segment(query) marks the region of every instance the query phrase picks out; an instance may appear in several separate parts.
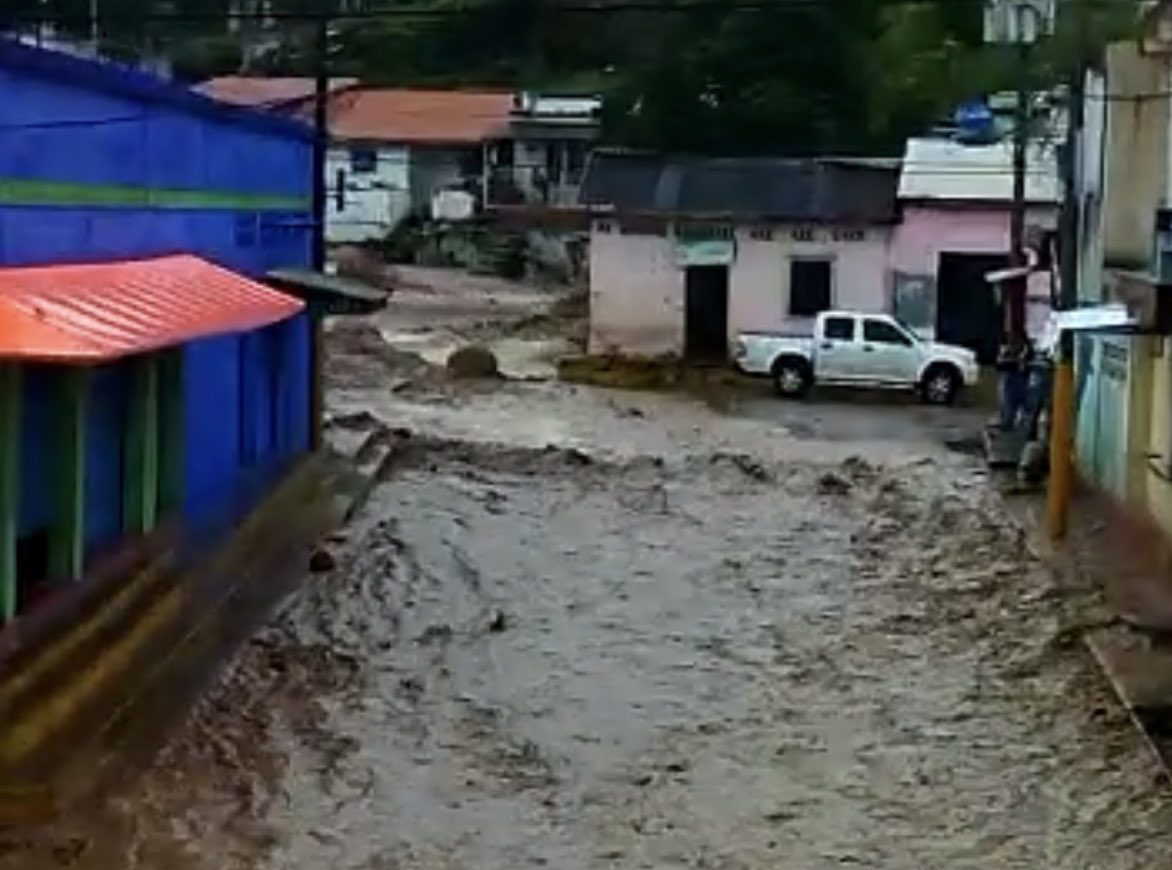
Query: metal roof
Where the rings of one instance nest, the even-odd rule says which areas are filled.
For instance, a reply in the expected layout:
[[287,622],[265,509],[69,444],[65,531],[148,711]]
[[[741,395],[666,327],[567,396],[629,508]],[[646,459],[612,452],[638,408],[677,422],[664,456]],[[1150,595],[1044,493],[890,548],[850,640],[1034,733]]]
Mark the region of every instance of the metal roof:
[[722,218],[851,223],[893,223],[897,218],[895,194],[898,174],[894,168],[858,161],[829,159],[733,158],[694,158],[625,151],[599,151],[590,160],[580,194],[580,203],[598,209],[609,209],[617,212]]
[[359,87],[340,92],[330,102],[330,128],[332,136],[340,140],[430,144],[474,144],[508,136],[513,102],[512,94],[505,92],[389,89]]
[[303,122],[220,102],[174,82],[167,81],[131,67],[109,62],[83,58],[22,44],[10,39],[0,38],[0,69],[17,70],[37,77],[63,82],[75,87],[98,91],[148,104],[163,104],[188,113],[210,118],[224,123],[247,127],[269,134],[308,140],[313,136],[312,130]]
[[307,299],[312,306],[318,305],[328,313],[371,313],[385,307],[389,297],[389,293],[357,279],[301,268],[292,267],[272,270],[266,273],[266,279],[280,289],[285,290]]
[[[250,106],[256,108],[271,108],[307,101],[315,96],[315,79],[308,77],[274,77],[233,75],[212,78],[196,86],[195,91],[220,101],[240,106]],[[332,78],[329,83],[329,93],[333,94],[356,86],[360,81],[356,78]]]
[[0,269],[0,358],[94,364],[210,336],[255,329],[293,316],[305,307],[301,301],[192,255],[177,255],[153,259],[82,265],[62,265]]
[[[937,200],[964,202],[1011,202],[1013,197],[1013,147],[1011,142],[1000,142],[988,145],[964,145],[954,140],[941,138],[912,138],[907,143],[899,187],[899,199],[916,201]],[[1058,204],[1062,198],[1056,150],[1053,146],[1043,143],[1033,143],[1027,152],[1026,197],[1028,202]]]

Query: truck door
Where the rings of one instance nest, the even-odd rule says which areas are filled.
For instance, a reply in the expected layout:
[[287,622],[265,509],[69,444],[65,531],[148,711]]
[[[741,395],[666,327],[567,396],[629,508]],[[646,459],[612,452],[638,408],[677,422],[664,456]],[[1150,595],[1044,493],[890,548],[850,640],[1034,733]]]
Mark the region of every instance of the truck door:
[[855,317],[843,315],[828,315],[821,320],[815,339],[815,378],[820,381],[847,381],[857,379],[861,352],[857,332],[857,321]]
[[920,360],[920,351],[911,338],[900,328],[887,319],[868,317],[863,322],[862,350],[863,362],[868,379],[893,383],[913,383],[917,377]]

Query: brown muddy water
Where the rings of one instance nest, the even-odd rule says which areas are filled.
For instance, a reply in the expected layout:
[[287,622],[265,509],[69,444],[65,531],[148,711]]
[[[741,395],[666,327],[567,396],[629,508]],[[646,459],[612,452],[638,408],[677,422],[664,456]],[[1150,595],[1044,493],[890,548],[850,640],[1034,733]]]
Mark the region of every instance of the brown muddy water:
[[[1077,639],[1078,626],[1104,618],[1092,580],[1055,573],[1039,560],[973,460],[941,448],[978,421],[970,412],[746,399],[717,410],[689,399],[534,382],[425,388],[387,374],[428,361],[353,342],[329,395],[332,413],[414,429],[410,447],[335,549],[337,569],[312,578],[247,646],[146,773],[51,827],[0,832],[2,870],[470,870],[670,868],[819,870],[823,868],[1172,868],[1172,799]],[[417,328],[420,344],[435,338],[431,298]],[[391,309],[379,329],[415,322]]]
[[1035,559],[978,470],[943,456],[880,466],[860,457],[830,464],[765,461],[735,451],[597,461],[576,450],[507,448],[419,438],[339,546],[337,570],[312,580],[255,639],[146,776],[102,808],[43,832],[8,833],[6,866],[231,870],[346,868],[689,868],[954,867],[1149,868],[1169,866],[1172,813],[1130,731],[1067,629],[1095,611],[1090,590],[1068,587]]

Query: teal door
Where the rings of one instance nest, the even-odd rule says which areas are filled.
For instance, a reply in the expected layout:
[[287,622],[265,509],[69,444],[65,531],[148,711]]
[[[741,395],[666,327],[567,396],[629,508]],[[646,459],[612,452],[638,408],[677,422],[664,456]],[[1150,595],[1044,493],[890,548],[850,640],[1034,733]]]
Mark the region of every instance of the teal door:
[[1076,447],[1080,472],[1092,482],[1120,497],[1126,497],[1128,435],[1127,426],[1130,358],[1130,345],[1126,339],[1083,336],[1078,341],[1076,363],[1076,381],[1078,393]]

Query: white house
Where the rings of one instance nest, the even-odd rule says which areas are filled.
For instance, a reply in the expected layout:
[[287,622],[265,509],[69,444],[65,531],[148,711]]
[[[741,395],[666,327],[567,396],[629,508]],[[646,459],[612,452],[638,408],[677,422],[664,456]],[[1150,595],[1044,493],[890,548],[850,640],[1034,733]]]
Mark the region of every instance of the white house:
[[429,217],[437,194],[446,190],[463,190],[478,197],[484,192],[485,152],[493,143],[508,139],[513,100],[510,93],[494,92],[406,90],[358,87],[341,92],[331,99],[330,122],[332,144],[327,160],[327,187],[331,194],[327,213],[327,238],[332,244],[383,238],[410,214]]
[[579,188],[588,155],[599,132],[602,100],[595,96],[561,96],[524,92],[516,95],[510,121],[510,140],[497,145],[493,155],[488,199],[491,204],[505,205],[525,202],[556,206],[569,206],[577,202]]
[[897,219],[896,198],[897,171],[893,165],[839,160],[689,159],[620,151],[601,151],[590,158],[580,200],[591,216],[589,349],[591,353],[723,359],[736,332],[756,330],[808,332],[817,313],[834,307],[879,312],[890,311],[888,258],[890,239]]

